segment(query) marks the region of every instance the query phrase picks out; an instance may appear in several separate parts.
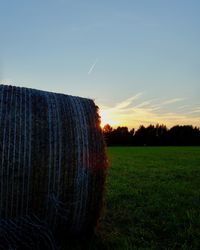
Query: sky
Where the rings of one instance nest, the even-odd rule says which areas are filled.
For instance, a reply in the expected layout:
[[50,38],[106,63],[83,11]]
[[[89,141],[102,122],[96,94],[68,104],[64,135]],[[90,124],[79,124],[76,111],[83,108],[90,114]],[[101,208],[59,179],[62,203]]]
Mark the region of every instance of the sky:
[[114,127],[123,125],[137,128],[142,124],[146,125],[150,124],[163,123],[170,127],[177,124],[191,124],[200,128],[200,0],[194,0],[61,0],[0,0],[0,84],[10,84],[58,92],[83,97],[92,98],[100,108],[100,114],[102,118],[102,126],[108,122]]

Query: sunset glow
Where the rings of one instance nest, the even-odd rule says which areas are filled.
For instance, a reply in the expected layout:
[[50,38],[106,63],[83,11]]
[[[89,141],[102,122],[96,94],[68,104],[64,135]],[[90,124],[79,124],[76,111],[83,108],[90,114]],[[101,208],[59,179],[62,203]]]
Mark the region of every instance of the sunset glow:
[[108,109],[109,110],[103,109],[101,111],[100,109],[101,123],[101,127],[103,127],[107,124],[108,124],[114,127],[119,126],[120,126],[121,123],[122,125],[122,121],[119,121],[116,117],[115,119],[114,114],[111,113],[113,112]]
[[146,1],[83,1],[79,0],[75,1],[60,0],[56,1],[10,1],[2,0],[1,5],[0,25],[1,31],[0,83],[5,84],[44,90],[92,99],[100,107],[101,127],[108,123],[113,127],[124,126],[137,128],[142,124],[146,126],[150,124],[165,124],[169,127],[179,124],[189,124],[200,127],[200,86],[199,82],[200,76],[199,64],[200,52],[199,46],[200,42],[200,34],[199,30],[200,22],[200,1],[160,1],[156,0]]
[[[200,106],[192,106],[184,104],[185,100],[182,98],[176,98],[160,100],[157,98],[149,100],[142,100],[142,94],[140,93],[118,103],[112,107],[105,106],[103,105],[99,105],[100,108],[101,124],[102,127],[108,124],[115,128],[119,126],[126,126],[130,129],[131,128],[137,128],[141,125],[146,126],[150,124],[164,124],[170,127],[178,124],[185,125],[190,124],[199,127],[200,125]],[[170,110],[173,104],[173,112]]]

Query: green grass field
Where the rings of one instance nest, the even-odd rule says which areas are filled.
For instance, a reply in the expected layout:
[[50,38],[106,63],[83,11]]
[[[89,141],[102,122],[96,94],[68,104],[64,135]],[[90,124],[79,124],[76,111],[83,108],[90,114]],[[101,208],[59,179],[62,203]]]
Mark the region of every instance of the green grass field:
[[200,249],[200,147],[112,147],[108,149],[108,153],[110,164],[107,181],[106,206],[97,234],[89,245],[87,249]]

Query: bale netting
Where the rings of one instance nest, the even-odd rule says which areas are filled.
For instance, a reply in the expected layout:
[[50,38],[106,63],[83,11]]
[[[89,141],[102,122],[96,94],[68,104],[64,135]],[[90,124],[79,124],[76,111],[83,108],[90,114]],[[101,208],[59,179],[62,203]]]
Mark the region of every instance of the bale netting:
[[98,108],[92,100],[84,98],[20,87],[0,85],[0,249],[41,249],[54,249],[58,243],[58,235],[69,236],[67,235],[79,236],[93,231],[99,218],[103,202],[104,187],[107,163],[104,142],[98,112]]

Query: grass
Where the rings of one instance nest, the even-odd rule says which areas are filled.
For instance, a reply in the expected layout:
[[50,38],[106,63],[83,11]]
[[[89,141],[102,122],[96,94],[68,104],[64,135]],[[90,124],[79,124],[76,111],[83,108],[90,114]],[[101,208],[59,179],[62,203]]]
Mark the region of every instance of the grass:
[[[110,166],[108,173],[107,183],[106,206],[97,234],[88,245],[86,249],[186,249],[200,249],[200,147],[110,147],[108,151]],[[82,249],[80,246],[73,249]]]

